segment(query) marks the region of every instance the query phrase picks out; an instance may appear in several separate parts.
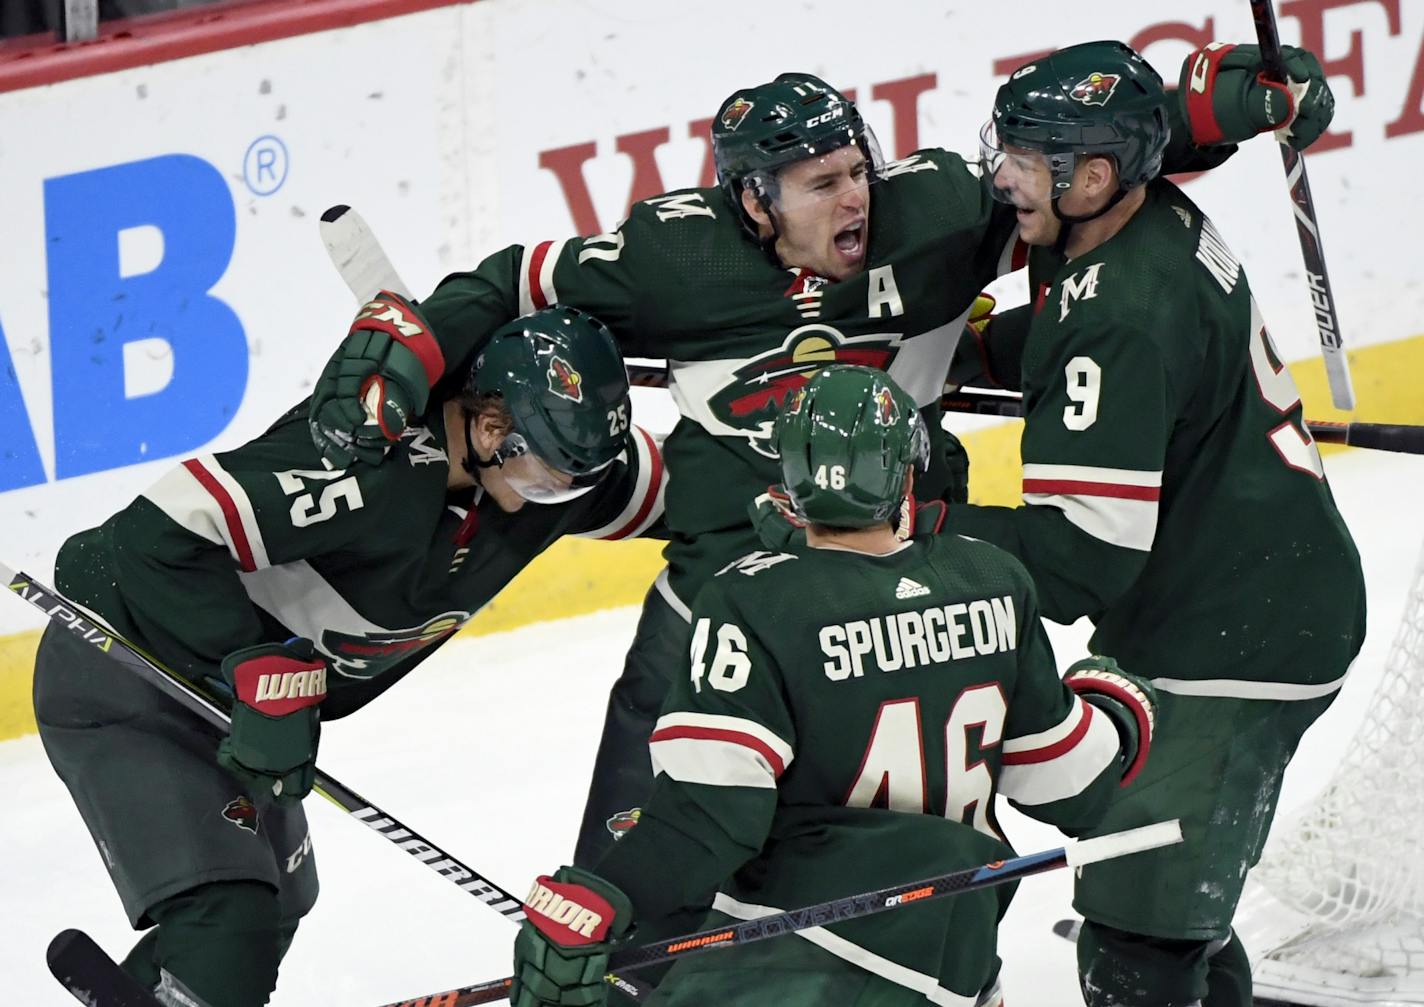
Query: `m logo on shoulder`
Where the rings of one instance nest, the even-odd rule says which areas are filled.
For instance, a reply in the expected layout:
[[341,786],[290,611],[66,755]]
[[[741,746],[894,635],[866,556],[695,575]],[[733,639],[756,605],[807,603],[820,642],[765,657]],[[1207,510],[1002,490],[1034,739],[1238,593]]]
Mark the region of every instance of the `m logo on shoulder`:
[[897,600],[903,600],[931,594],[929,588],[907,577],[902,577],[897,585],[895,596]]
[[796,556],[789,553],[778,553],[767,551],[754,551],[735,560],[725,566],[716,573],[717,577],[733,571],[739,572],[747,576],[752,576],[788,560],[794,560]]
[[1096,298],[1100,271],[1104,263],[1098,261],[1082,272],[1068,277],[1062,283],[1060,302],[1060,321],[1065,320],[1074,301]]

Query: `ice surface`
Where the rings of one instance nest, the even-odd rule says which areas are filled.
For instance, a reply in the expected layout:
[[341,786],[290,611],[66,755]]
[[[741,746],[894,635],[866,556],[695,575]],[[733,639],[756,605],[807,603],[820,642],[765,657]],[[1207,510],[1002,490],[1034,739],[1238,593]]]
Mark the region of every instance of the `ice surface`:
[[[624,609],[454,643],[363,713],[329,726],[322,741],[322,768],[507,888],[522,893],[533,875],[566,862],[581,814],[589,762],[596,747],[608,686],[618,673],[638,612]],[[300,931],[283,968],[273,1007],[373,1006],[507,974],[514,927],[324,801],[311,798],[307,803],[323,885],[322,897]],[[42,952],[50,938],[67,925],[83,928],[119,957],[133,941],[102,864],[63,787],[49,769],[37,737],[1,743],[0,908],[5,915],[0,961],[5,1003],[72,1003],[47,973]],[[1325,778],[1361,715],[1397,623],[1416,555],[1424,539],[1424,459],[1358,451],[1327,459],[1332,486],[1361,549],[1370,586],[1369,637],[1353,678],[1328,714],[1313,728],[1286,777],[1283,810],[1304,802]],[[1024,881],[1000,934],[1007,994],[1014,1007],[1057,1007],[1078,1002],[1071,945],[1051,935],[1050,923],[1068,914],[1071,876],[1062,870]],[[1005,805],[1000,820],[1022,853],[1061,844],[1057,832],[1019,816]],[[1061,666],[1080,656],[1087,626],[1052,629]]]

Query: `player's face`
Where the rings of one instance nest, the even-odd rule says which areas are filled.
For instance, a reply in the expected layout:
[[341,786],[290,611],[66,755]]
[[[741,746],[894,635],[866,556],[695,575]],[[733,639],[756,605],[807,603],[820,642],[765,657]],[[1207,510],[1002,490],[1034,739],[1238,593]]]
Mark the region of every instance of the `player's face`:
[[1052,209],[1052,175],[1046,159],[1042,153],[1024,148],[1005,147],[993,177],[993,184],[999,196],[1016,207],[1021,240],[1030,245],[1051,245],[1057,238],[1062,225]]
[[840,281],[858,274],[864,267],[868,237],[870,195],[868,163],[858,145],[848,145],[821,157],[809,158],[786,167],[778,175],[779,191],[773,203],[778,235],[775,251],[785,265],[809,270],[818,275]]

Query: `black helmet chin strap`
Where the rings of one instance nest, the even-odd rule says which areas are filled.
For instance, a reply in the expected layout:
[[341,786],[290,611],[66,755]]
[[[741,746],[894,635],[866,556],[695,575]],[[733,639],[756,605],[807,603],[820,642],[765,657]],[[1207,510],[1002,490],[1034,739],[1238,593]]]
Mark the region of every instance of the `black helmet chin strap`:
[[1066,214],[1061,211],[1059,197],[1054,197],[1051,201],[1052,212],[1061,224],[1059,234],[1052,247],[1055,254],[1063,255],[1073,225],[1089,222],[1103,216],[1115,207],[1131,190],[1127,188],[1120,187],[1100,209],[1090,213],[1075,215]]
[[475,449],[470,431],[472,423],[477,419],[476,415],[466,408],[462,407],[463,427],[466,453],[461,462],[462,468],[479,483],[481,478],[478,470],[502,465],[497,454],[487,461],[481,460]]

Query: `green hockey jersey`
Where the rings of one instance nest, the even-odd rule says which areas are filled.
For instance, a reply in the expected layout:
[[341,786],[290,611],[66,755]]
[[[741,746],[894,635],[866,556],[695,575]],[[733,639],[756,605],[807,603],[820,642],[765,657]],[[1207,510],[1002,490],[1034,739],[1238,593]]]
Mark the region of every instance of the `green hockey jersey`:
[[1232,683],[1279,683],[1327,691],[1341,679],[1363,636],[1364,588],[1358,554],[1334,504],[1316,447],[1303,424],[1300,395],[1274,347],[1241,265],[1211,222],[1174,184],[1158,179],[1147,188],[1145,203],[1114,237],[1068,262],[1045,249],[1035,249],[1029,264],[1037,305],[1022,355],[1021,383],[1025,404],[1023,508],[952,506],[950,529],[999,544],[1020,558],[1035,578],[1046,616],[1065,623],[1086,615],[1097,624],[1092,647],[1173,691],[1266,698],[1305,696],[1299,689],[1246,689]]
[[484,336],[510,318],[558,301],[590,311],[612,328],[626,357],[665,358],[680,421],[666,442],[670,579],[675,593],[689,602],[702,582],[727,560],[757,547],[746,509],[750,500],[780,478],[768,443],[772,422],[781,405],[821,367],[836,361],[886,369],[923,407],[933,437],[935,466],[917,486],[926,500],[944,490],[938,399],[969,308],[982,287],[1009,268],[1015,229],[1013,210],[993,201],[975,173],[955,154],[931,148],[888,165],[873,187],[866,266],[861,274],[839,283],[778,265],[748,237],[718,188],[686,189],[639,202],[617,231],[596,236],[512,246],[485,259],[473,272],[451,275],[420,305],[446,355],[447,374],[463,375]]
[[[689,672],[676,681],[650,741],[657,783],[638,820],[595,869],[628,892],[638,915],[655,915],[718,888],[714,909],[744,918],[916,880],[1012,855],[994,822],[994,797],[1002,793],[1028,813],[1073,832],[1093,827],[1120,782],[1119,738],[1111,723],[1060,683],[1031,582],[1021,565],[993,546],[958,536],[936,535],[912,540],[886,557],[805,547],[789,552],[755,552],[730,563],[708,582],[695,601]],[[993,973],[995,926],[1009,893],[985,891],[806,932],[806,938],[897,983],[919,989],[938,1003],[969,1003]]]
[[561,505],[528,505],[507,514],[478,489],[449,492],[444,423],[412,424],[380,465],[333,470],[323,465],[310,439],[304,401],[262,436],[234,450],[187,459],[101,526],[72,536],[61,548],[56,564],[57,587],[128,639],[191,680],[215,676],[221,658],[240,647],[298,636],[310,638],[331,663],[324,720],[348,714],[396,682],[474,615],[545,548],[565,533],[619,539],[643,533],[660,519],[666,481],[656,441],[636,426],[612,472],[592,490]]

